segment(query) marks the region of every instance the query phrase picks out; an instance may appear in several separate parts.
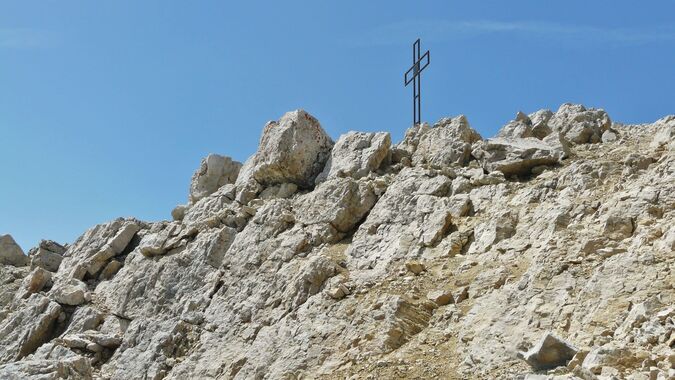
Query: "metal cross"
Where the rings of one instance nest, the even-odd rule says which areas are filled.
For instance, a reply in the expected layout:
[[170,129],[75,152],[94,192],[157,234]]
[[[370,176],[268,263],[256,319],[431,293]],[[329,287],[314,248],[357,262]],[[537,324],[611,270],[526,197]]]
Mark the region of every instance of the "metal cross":
[[[425,69],[430,63],[430,54],[428,50],[421,57],[420,52],[420,39],[418,38],[413,45],[413,66],[405,73],[404,77],[405,87],[413,81],[413,125],[421,124],[421,71]],[[422,60],[426,60],[426,63],[422,64]],[[412,75],[409,77],[412,72]]]

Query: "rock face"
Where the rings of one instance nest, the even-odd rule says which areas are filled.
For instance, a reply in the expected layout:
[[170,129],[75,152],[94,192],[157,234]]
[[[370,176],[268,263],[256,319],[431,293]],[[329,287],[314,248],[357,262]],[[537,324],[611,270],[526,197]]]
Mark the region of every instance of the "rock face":
[[0,264],[4,265],[23,266],[27,265],[29,260],[27,256],[23,252],[23,251],[14,240],[11,235],[0,235]]
[[449,378],[454,379],[664,379],[674,378],[675,338],[675,152],[672,148],[673,116],[645,125],[612,124],[604,111],[564,104],[557,112],[518,113],[493,139],[482,140],[463,116],[409,129],[403,141],[390,148],[389,134],[348,132],[334,145],[313,117],[298,110],[266,126],[256,153],[236,174],[237,165],[223,156],[208,156],[193,180],[189,203],[176,209],[172,221],[146,222],[124,217],[92,227],[69,246],[43,240],[20,265],[0,263],[0,378],[149,379]]

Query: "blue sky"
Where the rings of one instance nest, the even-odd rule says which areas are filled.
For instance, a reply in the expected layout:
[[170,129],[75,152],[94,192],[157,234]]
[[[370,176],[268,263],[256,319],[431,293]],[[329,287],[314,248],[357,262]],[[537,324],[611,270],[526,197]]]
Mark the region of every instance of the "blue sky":
[[202,157],[213,151],[242,161],[255,151],[263,124],[292,109],[303,108],[315,115],[333,138],[349,130],[390,131],[397,142],[411,122],[411,89],[403,87],[402,73],[411,65],[410,43],[421,36],[423,49],[431,49],[431,64],[423,74],[423,121],[463,113],[483,136],[491,136],[519,110],[531,112],[541,108],[556,108],[565,101],[605,108],[614,120],[632,123],[649,122],[675,112],[675,1],[665,0],[636,3],[632,1],[383,1],[109,1],[3,0],[0,9],[0,233],[11,233],[26,251],[43,237],[69,243],[91,226],[124,215],[152,221],[170,218],[171,208],[186,201],[190,178]]

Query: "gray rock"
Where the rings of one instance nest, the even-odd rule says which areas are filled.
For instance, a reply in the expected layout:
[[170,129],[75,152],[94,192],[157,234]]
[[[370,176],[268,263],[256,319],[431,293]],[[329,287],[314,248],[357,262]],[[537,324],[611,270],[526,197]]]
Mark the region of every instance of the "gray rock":
[[575,355],[579,350],[574,346],[550,333],[546,333],[536,345],[527,352],[522,354],[523,359],[536,370],[544,370],[566,365]]
[[14,240],[11,235],[0,235],[0,264],[18,266],[16,267],[28,265],[29,261],[28,257],[24,253],[20,247]]

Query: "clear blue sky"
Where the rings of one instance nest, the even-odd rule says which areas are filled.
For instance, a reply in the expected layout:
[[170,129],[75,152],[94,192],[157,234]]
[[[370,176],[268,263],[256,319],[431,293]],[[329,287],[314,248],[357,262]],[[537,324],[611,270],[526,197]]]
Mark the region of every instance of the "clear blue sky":
[[615,121],[649,122],[675,112],[675,1],[474,1],[127,1],[3,0],[0,7],[0,233],[11,233],[26,251],[43,237],[70,243],[90,226],[120,216],[135,216],[145,220],[169,219],[172,207],[186,201],[190,178],[202,157],[211,152],[229,155],[242,161],[255,151],[263,124],[289,110],[303,108],[316,116],[334,139],[348,130],[374,131],[387,129],[398,142],[411,121],[411,89],[402,87],[402,74],[411,64],[410,44],[419,36],[425,49],[430,49],[432,60],[423,77],[423,119],[429,121],[463,113],[482,135],[491,136],[519,110],[529,112],[571,101],[606,109]]

